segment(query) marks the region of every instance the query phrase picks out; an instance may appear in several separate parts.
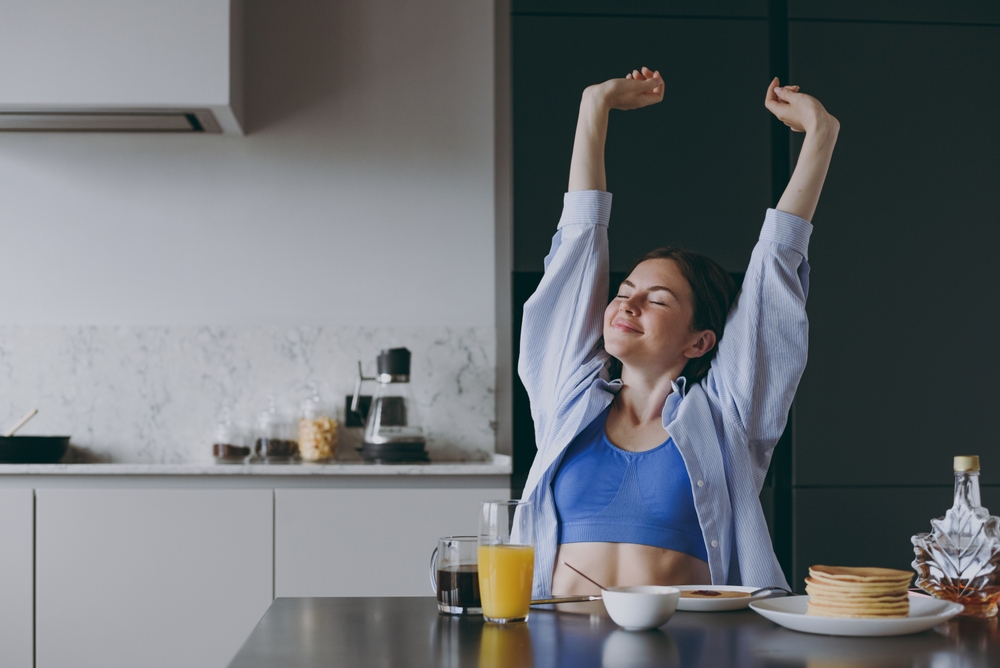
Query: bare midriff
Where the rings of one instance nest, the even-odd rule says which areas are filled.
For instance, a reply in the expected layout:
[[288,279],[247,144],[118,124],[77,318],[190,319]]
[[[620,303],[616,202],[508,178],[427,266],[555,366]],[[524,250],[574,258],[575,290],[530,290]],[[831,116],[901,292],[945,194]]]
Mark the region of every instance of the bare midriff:
[[684,553],[658,547],[629,543],[584,542],[559,545],[552,583],[552,596],[588,595],[601,593],[598,588],[566,566],[565,562],[605,586],[664,585],[711,584],[711,578],[708,564],[700,559]]

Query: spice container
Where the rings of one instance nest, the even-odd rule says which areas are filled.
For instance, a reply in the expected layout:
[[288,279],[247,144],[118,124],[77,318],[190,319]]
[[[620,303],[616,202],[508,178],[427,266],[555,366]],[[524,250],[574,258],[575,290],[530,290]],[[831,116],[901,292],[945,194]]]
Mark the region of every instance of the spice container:
[[331,460],[336,456],[338,437],[338,423],[336,419],[336,404],[324,401],[317,393],[302,404],[302,417],[300,418],[298,435],[300,455],[303,461],[314,462],[322,462]]
[[254,449],[255,455],[266,463],[282,463],[289,462],[298,455],[297,428],[293,417],[278,410],[272,398],[269,409],[261,413],[258,419],[257,436]]
[[213,456],[218,463],[232,463],[236,464],[243,463],[251,453],[251,439],[245,428],[232,423],[228,418],[216,425],[213,442],[212,451]]

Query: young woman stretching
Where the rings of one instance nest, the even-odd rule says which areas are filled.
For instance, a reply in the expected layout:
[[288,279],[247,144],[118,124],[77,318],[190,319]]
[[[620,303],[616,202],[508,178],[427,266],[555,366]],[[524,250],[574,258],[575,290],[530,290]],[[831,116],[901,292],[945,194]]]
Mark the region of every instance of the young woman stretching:
[[[768,210],[739,295],[728,273],[707,257],[677,248],[657,249],[639,260],[608,305],[608,228],[612,195],[606,191],[604,148],[610,109],[636,109],[662,101],[665,88],[659,73],[644,69],[585,89],[582,99],[564,208],[539,287],[524,307],[519,374],[529,394],[538,448],[522,497],[534,501],[536,536],[534,597],[594,593],[595,587],[564,565],[568,563],[606,586],[645,584],[734,584],[788,587],[774,554],[758,497],[773,449],[782,432],[807,356],[808,241],[813,217],[840,126],[816,99],[773,80],[768,87],[764,106],[793,130],[806,134],[793,175],[776,208]],[[610,380],[613,357],[621,363],[621,380]]]

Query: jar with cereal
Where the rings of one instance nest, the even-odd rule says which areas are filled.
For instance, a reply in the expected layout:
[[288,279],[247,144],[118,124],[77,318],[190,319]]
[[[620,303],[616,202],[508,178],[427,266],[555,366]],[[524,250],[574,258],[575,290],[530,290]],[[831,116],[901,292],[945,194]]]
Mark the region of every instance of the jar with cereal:
[[318,392],[302,403],[298,434],[299,442],[299,450],[302,460],[308,462],[328,462],[334,459],[337,453],[338,433],[337,409],[336,404],[324,400]]

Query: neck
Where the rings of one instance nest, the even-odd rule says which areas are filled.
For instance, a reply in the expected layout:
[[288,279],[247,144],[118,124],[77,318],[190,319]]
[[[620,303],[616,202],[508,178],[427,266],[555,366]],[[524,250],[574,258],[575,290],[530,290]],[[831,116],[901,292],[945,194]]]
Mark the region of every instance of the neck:
[[621,379],[623,385],[615,400],[616,408],[636,423],[657,422],[661,420],[663,407],[672,390],[672,383],[683,372],[683,366],[652,372],[639,367],[634,367],[623,364]]

